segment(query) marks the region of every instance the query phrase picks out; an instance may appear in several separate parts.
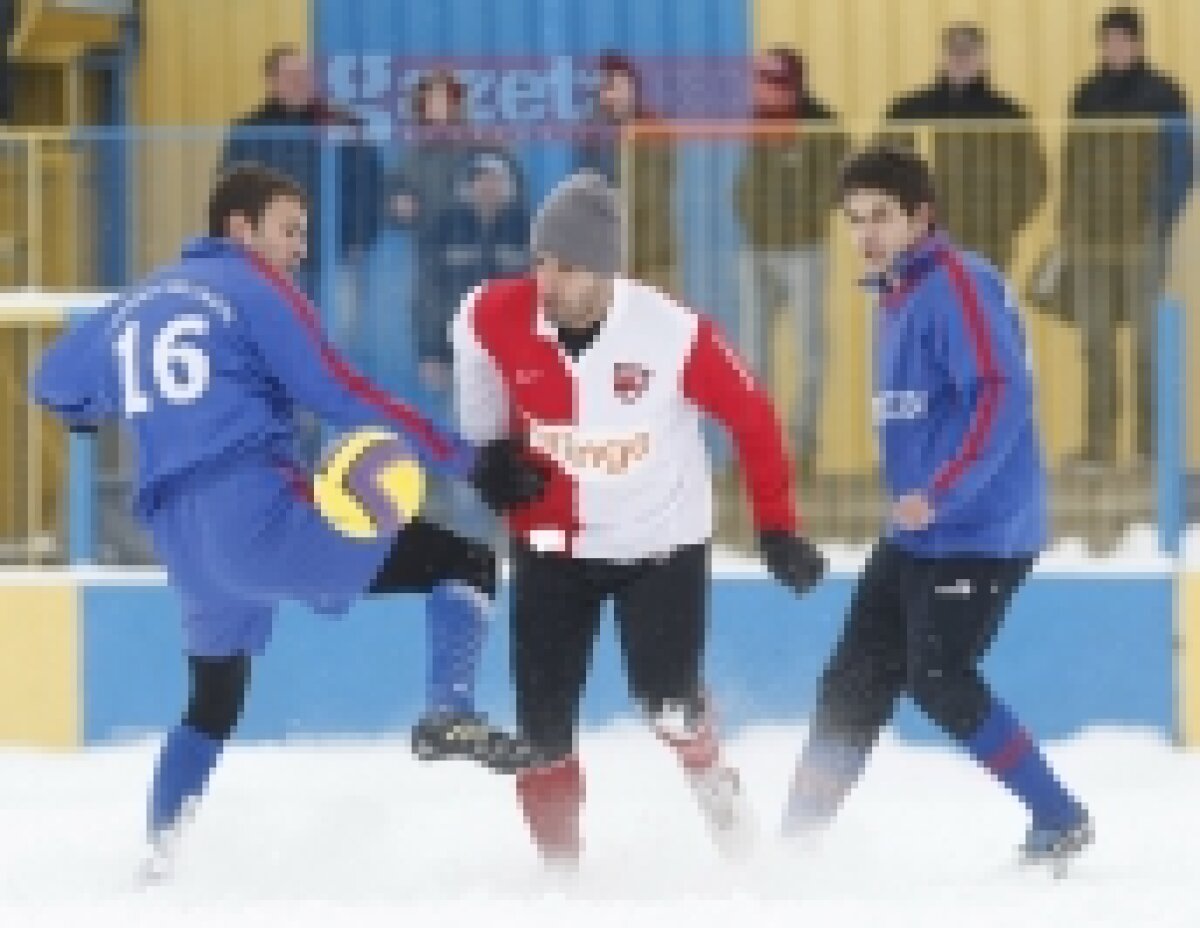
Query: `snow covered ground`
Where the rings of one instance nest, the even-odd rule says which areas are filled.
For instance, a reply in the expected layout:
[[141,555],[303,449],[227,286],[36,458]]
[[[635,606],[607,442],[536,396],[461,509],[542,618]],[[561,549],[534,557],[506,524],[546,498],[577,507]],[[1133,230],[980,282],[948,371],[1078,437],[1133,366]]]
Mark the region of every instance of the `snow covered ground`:
[[1064,883],[1017,867],[1012,853],[1025,825],[1016,804],[954,751],[885,742],[841,820],[818,846],[798,853],[773,836],[801,730],[763,727],[746,732],[730,745],[759,813],[763,841],[752,859],[736,866],[716,859],[669,757],[632,723],[588,735],[583,751],[588,773],[587,850],[583,871],[568,884],[541,874],[514,808],[511,782],[461,765],[420,766],[396,743],[242,746],[230,750],[183,848],[175,881],[148,891],[134,888],[144,790],[156,746],[151,742],[71,753],[0,750],[0,926],[295,926],[604,926],[612,928],[718,925],[730,928],[860,926],[1056,926],[1200,926],[1200,756],[1181,753],[1156,737],[1138,732],[1096,731],[1050,749],[1062,774],[1092,806],[1100,842]]

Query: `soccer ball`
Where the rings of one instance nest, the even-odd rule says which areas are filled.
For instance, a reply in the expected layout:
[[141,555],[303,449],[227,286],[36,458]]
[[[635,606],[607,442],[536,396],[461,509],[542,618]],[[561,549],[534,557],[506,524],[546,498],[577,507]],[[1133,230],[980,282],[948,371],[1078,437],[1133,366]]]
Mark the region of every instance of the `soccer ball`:
[[425,479],[423,471],[403,440],[393,433],[382,429],[360,429],[342,436],[326,450],[313,478],[313,496],[316,507],[327,522],[340,533],[354,539],[371,540],[392,535],[419,512],[424,499]]

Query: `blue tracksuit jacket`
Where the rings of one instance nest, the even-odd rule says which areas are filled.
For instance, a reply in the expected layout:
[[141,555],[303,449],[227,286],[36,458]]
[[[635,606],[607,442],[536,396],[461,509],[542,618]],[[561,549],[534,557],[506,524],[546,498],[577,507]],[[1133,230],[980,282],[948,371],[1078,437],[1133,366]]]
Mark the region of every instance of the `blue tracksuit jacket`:
[[158,554],[183,599],[188,651],[213,656],[263,648],[276,604],[283,599],[300,600],[321,611],[340,612],[370,584],[392,540],[353,541],[331,530],[307,499],[308,478],[292,460],[295,410],[303,406],[339,429],[381,424],[405,436],[422,464],[436,472],[463,478],[474,460],[474,449],[456,436],[443,433],[348,368],[322,334],[314,308],[293,285],[251,253],[226,240],[199,239],[187,244],[178,263],[161,269],[59,339],[44,355],[32,386],[34,398],[77,428],[120,416],[136,447],[135,511],[149,529]]
[[956,250],[942,234],[932,234],[898,261],[889,287],[882,281],[870,282],[881,291],[876,320],[874,412],[887,490],[893,499],[913,491],[927,494],[936,515],[930,527],[916,532],[889,527],[891,540],[917,556],[971,555],[1001,557],[1033,554],[1045,545],[1047,529],[1047,490],[1034,409],[1034,391],[1018,309],[1001,274],[981,257]]

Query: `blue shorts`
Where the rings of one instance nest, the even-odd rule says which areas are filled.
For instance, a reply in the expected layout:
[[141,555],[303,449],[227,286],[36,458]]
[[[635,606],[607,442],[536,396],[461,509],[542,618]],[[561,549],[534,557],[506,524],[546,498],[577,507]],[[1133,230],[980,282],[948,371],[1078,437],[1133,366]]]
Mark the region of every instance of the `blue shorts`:
[[237,653],[260,654],[269,640],[277,605],[286,599],[303,602],[318,612],[340,614],[369,588],[393,544],[390,537],[367,541],[348,538],[333,530],[298,489],[294,474],[265,456],[254,455],[186,479],[167,491],[148,520],[155,549],[182,601],[186,652],[196,656],[227,656]]

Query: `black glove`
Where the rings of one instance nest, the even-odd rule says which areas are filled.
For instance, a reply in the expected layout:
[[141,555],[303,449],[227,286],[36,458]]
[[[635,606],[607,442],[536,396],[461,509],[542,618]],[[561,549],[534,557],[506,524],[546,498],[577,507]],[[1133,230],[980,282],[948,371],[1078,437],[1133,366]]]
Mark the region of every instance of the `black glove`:
[[759,533],[759,545],[766,565],[775,579],[782,584],[791,588],[798,596],[806,593],[823,578],[828,568],[827,560],[821,551],[804,537],[782,530],[767,530]]
[[543,493],[547,480],[547,474],[537,464],[524,455],[522,443],[512,438],[501,438],[490,442],[479,449],[477,458],[468,478],[468,482],[477,489],[486,505],[493,510],[500,513],[537,499]]

